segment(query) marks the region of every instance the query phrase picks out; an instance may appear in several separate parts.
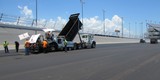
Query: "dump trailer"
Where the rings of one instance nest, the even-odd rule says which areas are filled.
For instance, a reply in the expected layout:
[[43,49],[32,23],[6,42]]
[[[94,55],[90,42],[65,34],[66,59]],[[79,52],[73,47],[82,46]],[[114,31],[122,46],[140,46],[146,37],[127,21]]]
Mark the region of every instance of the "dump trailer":
[[[79,34],[79,30],[83,29],[82,28],[82,24],[78,17],[80,14],[79,13],[75,14],[70,15],[68,23],[67,23],[59,34],[57,38],[59,42],[60,40],[62,43],[59,43],[58,41],[58,45],[61,45],[59,46],[57,47],[61,47],[61,46],[63,44],[64,37],[66,39],[68,43],[67,42],[67,47],[69,50],[73,49],[73,50],[81,48],[81,44],[79,43],[73,42],[73,41],[77,34]],[[80,40],[82,43],[81,39],[80,37]]]
[[[94,40],[94,35],[90,34],[85,33],[87,34],[80,34],[79,31],[80,30],[82,29],[82,25],[83,25],[79,19],[78,16],[80,15],[78,12],[77,14],[73,14],[69,17],[69,21],[68,22],[59,34],[58,37],[63,36],[64,36],[64,37],[68,42],[68,48],[71,49],[75,49],[90,48],[95,48],[96,46],[96,42]],[[80,41],[81,42],[73,42],[74,39],[77,34],[78,34]]]
[[158,43],[158,39],[160,39],[160,24],[157,24],[147,23],[148,27],[148,38],[150,39],[150,43],[153,44]]
[[66,40],[69,41],[73,41],[73,40],[79,31],[80,30],[82,29],[82,24],[78,17],[79,15],[79,13],[75,14],[73,14],[69,17],[69,21],[68,22],[59,34],[58,36],[65,36]]

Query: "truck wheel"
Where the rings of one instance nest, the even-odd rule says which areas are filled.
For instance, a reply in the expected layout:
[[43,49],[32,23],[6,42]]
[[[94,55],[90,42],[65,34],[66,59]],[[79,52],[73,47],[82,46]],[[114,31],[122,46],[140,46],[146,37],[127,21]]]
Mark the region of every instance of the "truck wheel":
[[54,46],[51,46],[50,50],[51,48],[51,51],[55,51],[56,50]]
[[83,49],[86,48],[85,44],[87,43],[83,43],[82,46]]
[[72,49],[75,50],[77,49],[77,47],[75,43]]
[[92,43],[91,48],[95,48],[96,46],[96,44],[94,43]]
[[67,49],[70,51],[73,49],[70,47]]

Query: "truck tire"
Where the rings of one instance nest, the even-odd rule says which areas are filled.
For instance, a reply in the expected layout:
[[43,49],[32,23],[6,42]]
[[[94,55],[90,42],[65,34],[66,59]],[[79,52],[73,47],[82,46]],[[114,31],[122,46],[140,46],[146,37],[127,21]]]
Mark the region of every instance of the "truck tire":
[[96,47],[96,43],[94,41],[91,46],[91,48],[95,48]]
[[49,44],[49,49],[52,51],[56,51],[58,49],[58,45],[54,42]]
[[50,47],[51,51],[55,51],[57,49],[53,46]]
[[76,50],[77,49],[77,45],[75,43],[72,49],[72,50]]
[[68,47],[68,51],[71,51],[73,49],[70,47]]

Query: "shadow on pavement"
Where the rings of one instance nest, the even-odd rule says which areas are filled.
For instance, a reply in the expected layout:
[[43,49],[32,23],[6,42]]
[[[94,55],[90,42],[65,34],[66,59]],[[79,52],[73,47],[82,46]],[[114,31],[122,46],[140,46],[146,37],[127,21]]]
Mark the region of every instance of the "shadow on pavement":
[[24,55],[24,49],[20,49],[18,53],[13,49],[8,51],[10,52],[9,53],[5,53],[4,50],[0,50],[0,57],[15,56],[20,55]]

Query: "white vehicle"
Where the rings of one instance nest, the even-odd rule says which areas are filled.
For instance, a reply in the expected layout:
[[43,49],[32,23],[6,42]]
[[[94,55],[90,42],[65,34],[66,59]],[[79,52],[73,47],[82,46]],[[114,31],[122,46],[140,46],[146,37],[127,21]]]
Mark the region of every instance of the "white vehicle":
[[94,39],[94,35],[92,34],[81,34],[81,38],[82,42],[83,43],[85,48],[95,48],[96,47],[96,43]]
[[[95,48],[96,46],[96,42],[94,40],[94,35],[92,34],[80,34],[80,37],[82,42],[79,42],[67,41],[67,49],[69,50],[73,50],[87,48]],[[49,45],[53,47],[51,47],[53,51],[54,50],[64,50],[65,45],[64,44],[65,37],[63,36],[59,36],[55,38],[54,39],[53,43],[54,41],[54,46],[52,46],[53,44]]]
[[160,39],[160,24],[148,24],[148,38],[150,39],[150,43],[153,44],[158,43],[158,39]]

